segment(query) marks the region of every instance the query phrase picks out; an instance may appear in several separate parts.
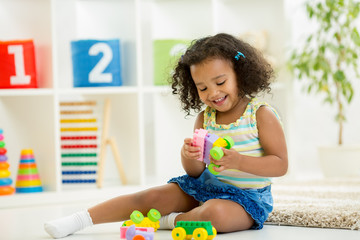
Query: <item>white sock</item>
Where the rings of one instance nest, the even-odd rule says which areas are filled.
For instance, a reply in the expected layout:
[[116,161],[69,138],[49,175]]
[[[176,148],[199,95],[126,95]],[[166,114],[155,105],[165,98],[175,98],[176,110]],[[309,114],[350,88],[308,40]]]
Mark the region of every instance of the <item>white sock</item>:
[[85,227],[92,226],[93,224],[91,217],[87,210],[83,210],[75,213],[69,216],[50,221],[44,224],[45,231],[51,236],[54,238],[62,238],[85,228]]
[[183,214],[180,212],[173,212],[168,215],[164,216],[161,217],[159,221],[160,225],[160,228],[158,229],[171,229],[175,228],[175,219],[179,214]]

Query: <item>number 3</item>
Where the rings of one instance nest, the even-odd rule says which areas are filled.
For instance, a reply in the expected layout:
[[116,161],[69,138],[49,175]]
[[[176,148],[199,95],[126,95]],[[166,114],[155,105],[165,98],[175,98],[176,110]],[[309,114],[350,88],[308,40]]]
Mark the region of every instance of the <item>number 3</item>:
[[89,77],[89,82],[94,83],[103,83],[103,82],[107,83],[112,82],[112,74],[110,73],[103,73],[103,72],[107,67],[112,60],[113,59],[113,55],[111,47],[108,44],[104,43],[95,43],[89,50],[89,55],[92,56],[96,56],[100,53],[102,52],[103,56],[91,71],[90,70]]

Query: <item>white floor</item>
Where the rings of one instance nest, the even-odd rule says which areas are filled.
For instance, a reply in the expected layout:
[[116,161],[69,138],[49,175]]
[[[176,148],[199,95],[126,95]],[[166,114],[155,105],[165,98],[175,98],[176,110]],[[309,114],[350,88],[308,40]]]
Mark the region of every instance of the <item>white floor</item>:
[[[48,220],[61,217],[88,206],[78,204],[49,205],[41,206],[34,206],[26,208],[16,208],[0,209],[0,240],[26,240],[51,239],[43,229],[43,223]],[[214,239],[223,240],[251,239],[254,240],[298,240],[318,239],[335,240],[360,240],[360,231],[328,229],[309,228],[266,225],[262,230],[252,230],[240,232],[224,234],[220,234]],[[64,239],[91,240],[103,240],[112,239],[116,240],[120,239],[119,231],[120,223],[98,225],[84,230]],[[156,234],[154,240],[171,240],[171,231],[159,230]]]

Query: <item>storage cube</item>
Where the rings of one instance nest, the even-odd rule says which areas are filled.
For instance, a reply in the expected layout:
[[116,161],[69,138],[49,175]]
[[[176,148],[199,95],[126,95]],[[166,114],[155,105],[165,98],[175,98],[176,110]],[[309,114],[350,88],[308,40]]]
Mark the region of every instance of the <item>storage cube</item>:
[[36,70],[34,45],[33,40],[16,40],[12,41],[0,41],[0,88],[37,88]]
[[120,52],[120,39],[112,39],[110,40],[80,40],[71,42],[72,59],[73,67],[74,87],[89,87],[112,86],[122,86]]
[[154,62],[154,85],[165,85],[169,84],[169,80],[173,72],[174,67],[186,50],[189,44],[190,44],[190,40],[174,39],[166,39],[162,40],[156,40],[153,42]]

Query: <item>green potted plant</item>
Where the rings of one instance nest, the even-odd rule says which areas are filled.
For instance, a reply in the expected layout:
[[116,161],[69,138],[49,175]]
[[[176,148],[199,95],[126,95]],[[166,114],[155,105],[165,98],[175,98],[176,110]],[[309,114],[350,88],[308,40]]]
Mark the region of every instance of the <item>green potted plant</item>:
[[[308,94],[314,93],[322,95],[325,104],[329,104],[335,107],[337,111],[335,119],[338,125],[338,147],[320,149],[319,156],[327,158],[324,166],[330,164],[329,156],[334,155],[334,151],[340,151],[341,157],[336,160],[338,163],[344,165],[343,159],[345,154],[349,159],[348,152],[355,151],[357,155],[358,169],[354,168],[352,173],[345,173],[345,175],[352,175],[356,174],[360,177],[360,149],[343,146],[343,127],[346,120],[345,107],[351,103],[354,94],[353,81],[359,80],[360,46],[359,24],[360,20],[360,2],[355,0],[309,0],[305,3],[307,15],[317,29],[308,35],[303,46],[297,48],[292,50],[289,62],[290,70],[297,79],[303,80]],[[329,173],[325,168],[325,175],[331,176],[335,176],[334,173]],[[339,172],[338,166],[332,166],[330,170],[335,170]]]

